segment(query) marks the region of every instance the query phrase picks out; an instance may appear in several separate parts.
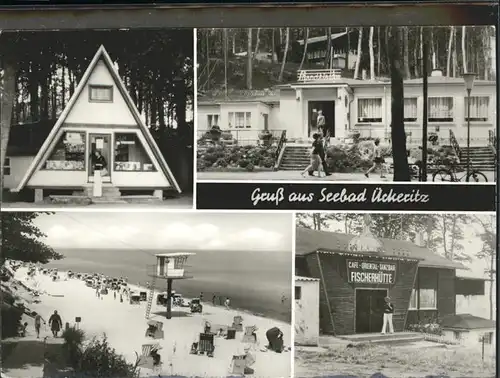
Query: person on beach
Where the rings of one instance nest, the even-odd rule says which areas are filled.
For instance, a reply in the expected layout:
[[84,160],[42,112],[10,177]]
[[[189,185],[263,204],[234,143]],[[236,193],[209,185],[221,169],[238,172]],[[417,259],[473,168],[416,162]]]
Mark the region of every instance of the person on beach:
[[226,309],[227,310],[231,309],[229,308],[230,304],[230,299],[228,296],[225,301],[225,305]]
[[120,303],[123,303],[123,296],[120,292]]
[[114,298],[116,301],[117,296],[116,295],[116,289],[114,292]]
[[56,337],[57,339],[58,333],[62,327],[62,321],[60,316],[57,311],[56,309],[49,319],[49,325],[51,326],[51,330],[55,339]]
[[18,333],[19,337],[25,337],[26,335],[27,328],[28,324],[26,321],[24,324],[20,325],[18,329]]
[[38,338],[39,338],[41,325],[42,321],[45,325],[46,324],[45,320],[42,318],[40,314],[36,314],[35,318],[34,319],[34,324],[37,337]]
[[306,173],[310,176],[314,176],[314,171],[318,170],[320,162],[319,151],[321,142],[319,141],[320,136],[318,133],[314,133],[316,134],[313,134],[313,140],[312,147],[310,155],[310,163],[306,168],[301,174],[304,178]]
[[202,300],[203,302],[203,292],[201,292],[199,298],[201,303]]
[[385,166],[384,168],[385,161],[381,153],[380,141],[381,140],[377,139],[374,141],[375,145],[373,163],[372,167],[365,173],[365,177],[368,178],[370,173],[375,169],[378,168],[380,169],[380,176],[381,178],[385,178],[384,172],[385,170]]
[[215,306],[216,304],[217,297],[214,293],[212,300],[213,305]]
[[385,297],[384,311],[383,318],[383,327],[381,333],[381,334],[385,334],[386,332],[386,327],[388,323],[389,325],[389,333],[394,333],[393,322],[392,320],[394,311],[394,307],[391,301],[390,297]]

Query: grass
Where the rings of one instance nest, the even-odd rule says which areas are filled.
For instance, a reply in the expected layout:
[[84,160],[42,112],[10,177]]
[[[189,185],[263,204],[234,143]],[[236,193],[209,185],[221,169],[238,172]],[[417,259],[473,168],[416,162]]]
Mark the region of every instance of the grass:
[[347,348],[343,346],[332,347],[326,352],[295,351],[295,371],[297,376],[307,377],[341,374],[361,377],[369,377],[376,373],[381,373],[390,378],[406,378],[434,376],[487,378],[496,376],[496,360],[494,352],[490,349],[485,355],[485,360],[482,362],[480,350],[449,348],[414,348],[410,349],[399,346],[377,346],[366,346],[359,348]]

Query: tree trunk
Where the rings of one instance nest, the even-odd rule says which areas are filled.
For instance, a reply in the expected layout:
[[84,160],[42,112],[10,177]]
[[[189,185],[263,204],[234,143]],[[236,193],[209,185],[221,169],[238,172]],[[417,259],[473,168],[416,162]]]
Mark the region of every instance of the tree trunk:
[[448,43],[447,62],[446,71],[446,75],[449,77],[451,77],[451,66],[452,50],[453,46],[454,30],[455,30],[454,26],[451,26],[450,29],[450,34]]
[[206,58],[207,64],[206,62],[207,74],[206,89],[209,90],[210,88],[210,56],[209,37],[209,31],[206,31]]
[[418,37],[415,37],[414,42],[413,55],[414,63],[413,67],[414,77],[416,78],[420,77],[419,68],[419,59],[421,59],[418,55]]
[[357,51],[357,55],[354,74],[354,79],[357,79],[359,74],[360,63],[362,50],[362,43],[363,29],[361,26],[359,29],[358,40]]
[[286,39],[284,52],[281,67],[278,81],[281,82],[283,78],[284,71],[287,57],[288,52],[289,40],[290,33],[290,29],[288,26],[286,29]]
[[373,41],[374,31],[374,27],[370,27],[369,32],[369,46],[370,66],[370,80],[375,80],[375,67],[374,50]]
[[380,31],[380,27],[377,27],[377,76],[380,77],[381,73],[381,69],[380,64],[381,66],[381,44]]
[[236,35],[234,31],[233,30],[232,37],[232,55],[234,56],[236,53]]
[[457,35],[456,30],[455,30],[453,38],[453,42],[452,61],[452,76],[455,77],[457,76],[458,66],[458,60],[457,47],[457,43],[456,38],[457,40]]
[[489,310],[490,320],[493,320],[494,313],[493,296],[494,281],[495,275],[494,270],[496,269],[495,258],[495,254],[491,253],[490,256],[490,280],[489,301]]
[[246,83],[247,89],[251,90],[252,88],[252,61],[253,63],[252,54],[252,28],[248,28],[247,31],[247,62]]
[[309,28],[305,28],[304,45],[303,55],[301,61],[298,71],[302,70],[307,54],[308,42],[309,32]]
[[407,25],[402,27],[403,35],[403,41],[404,47],[403,45],[404,57],[404,67],[405,79],[410,79],[411,77],[410,67],[409,60],[409,37],[408,33],[409,33]]
[[347,45],[345,63],[346,61],[345,68],[347,71],[350,70],[350,53],[351,49],[350,40],[350,32],[349,28],[346,27],[347,39]]
[[430,26],[431,52],[432,68],[433,70],[437,68],[436,56],[436,52],[434,34],[434,28]]
[[1,97],[0,107],[1,119],[1,152],[0,181],[3,182],[4,167],[10,132],[11,126],[13,108],[15,103],[16,83],[16,78],[17,66],[14,60],[10,61],[6,60],[4,56],[3,65],[3,94]]
[[331,58],[331,51],[332,47],[331,38],[331,27],[328,27],[326,30],[327,45],[326,50],[324,62],[324,68],[327,69],[332,68],[331,66],[330,68]]
[[467,66],[466,47],[466,26],[462,26],[462,38],[461,42],[462,48],[462,56],[463,72],[466,73],[468,72]]
[[275,28],[272,29],[271,38],[272,56],[271,58],[272,62],[272,63],[276,63],[276,59],[277,55],[276,54],[275,37]]
[[423,73],[423,68],[422,68],[424,64],[427,64],[427,61],[424,61],[423,58],[424,58],[423,53],[424,40],[423,39],[423,27],[420,27],[419,31],[420,47],[420,60],[421,58],[420,65],[420,72]]
[[254,60],[257,54],[259,49],[260,39],[260,28],[257,28],[256,36],[256,40],[255,49],[253,53],[253,58]]
[[400,39],[400,28],[394,28],[396,36],[391,33],[389,47],[389,54],[391,78],[391,115],[392,125],[391,129],[392,149],[394,164],[394,181],[410,181],[410,175],[407,157],[406,136],[404,125],[404,92],[403,77],[401,63],[401,50],[399,45]]

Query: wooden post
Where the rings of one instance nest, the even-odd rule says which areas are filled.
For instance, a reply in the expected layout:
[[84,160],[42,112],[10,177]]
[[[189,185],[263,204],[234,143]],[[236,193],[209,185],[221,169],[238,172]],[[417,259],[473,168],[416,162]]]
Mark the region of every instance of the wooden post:
[[167,312],[166,317],[167,319],[171,319],[172,315],[171,313],[172,307],[172,281],[174,280],[170,279],[167,279],[167,299],[168,297],[167,304]]
[[422,141],[422,159],[420,173],[420,181],[427,181],[427,149],[428,127],[428,72],[427,68],[428,54],[428,45],[426,40],[423,45],[422,67],[423,83],[423,118]]

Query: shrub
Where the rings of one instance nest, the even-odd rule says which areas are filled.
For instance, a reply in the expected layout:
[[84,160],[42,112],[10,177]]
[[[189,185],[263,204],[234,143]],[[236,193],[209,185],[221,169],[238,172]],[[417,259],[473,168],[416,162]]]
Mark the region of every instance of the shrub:
[[21,323],[23,312],[19,309],[6,304],[2,304],[1,309],[1,325],[2,337],[3,339],[11,337],[16,337],[18,334],[18,330]]
[[94,339],[85,347],[81,356],[80,363],[77,369],[79,374],[86,377],[101,378],[137,378],[139,374],[137,367],[131,364],[127,363],[124,357],[116,352],[108,343],[106,336],[102,340]]
[[416,324],[411,324],[408,326],[408,330],[415,332],[430,334],[437,335],[442,335],[443,333],[441,326],[437,323],[418,323]]
[[62,334],[62,338],[64,339],[64,347],[66,355],[66,359],[70,366],[74,368],[77,367],[81,356],[82,348],[83,343],[85,338],[85,334],[82,330],[71,327],[64,330]]
[[238,163],[241,168],[246,168],[250,163],[249,161],[245,159],[241,159]]
[[250,163],[249,164],[245,166],[246,170],[250,172],[254,170],[254,164]]
[[228,163],[226,159],[224,158],[219,158],[215,163],[216,166],[219,167],[227,167],[228,165]]

